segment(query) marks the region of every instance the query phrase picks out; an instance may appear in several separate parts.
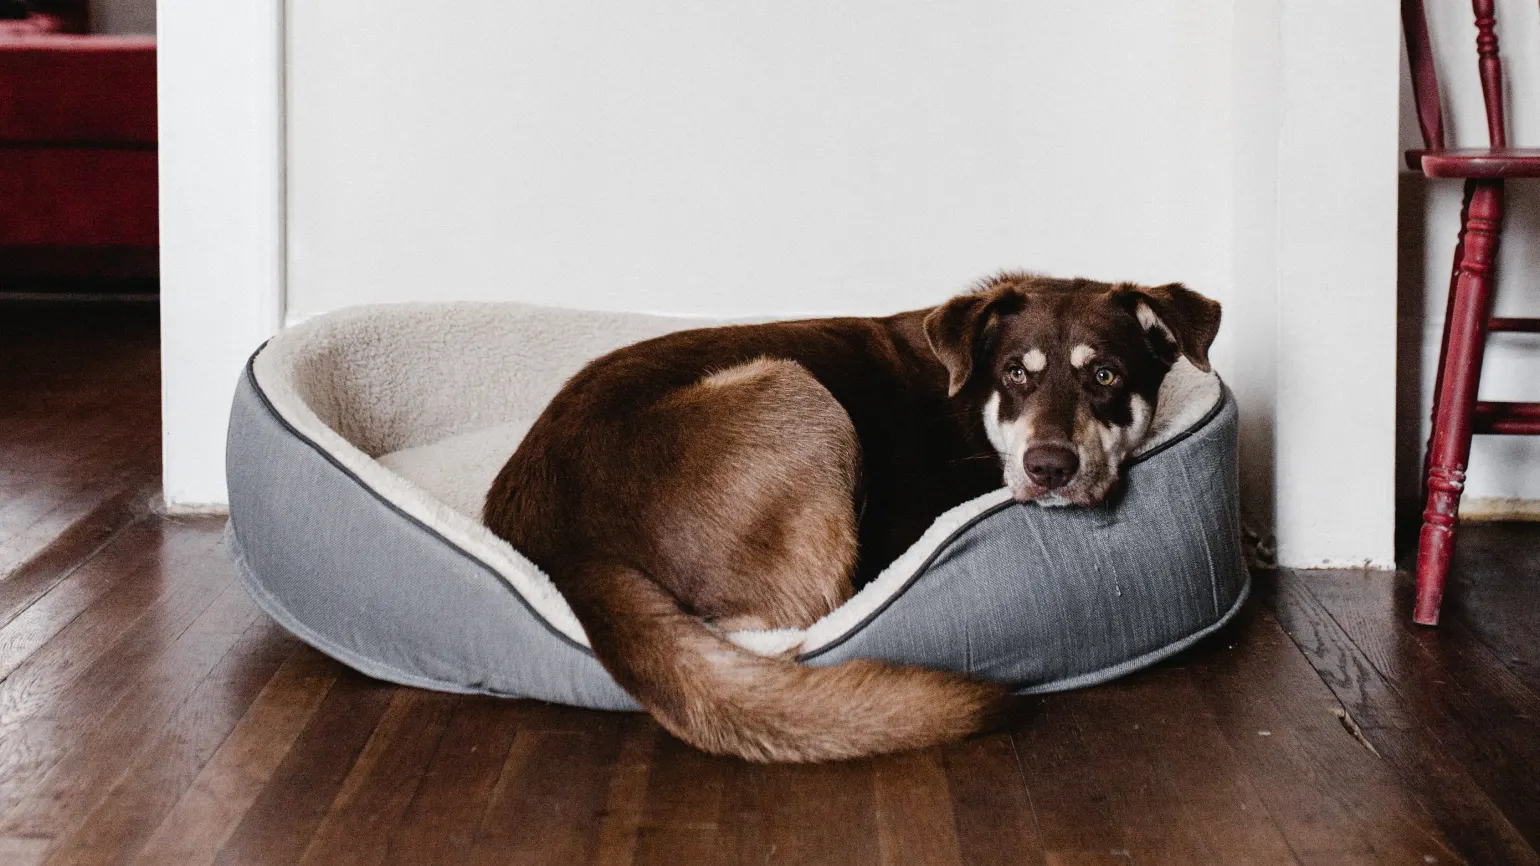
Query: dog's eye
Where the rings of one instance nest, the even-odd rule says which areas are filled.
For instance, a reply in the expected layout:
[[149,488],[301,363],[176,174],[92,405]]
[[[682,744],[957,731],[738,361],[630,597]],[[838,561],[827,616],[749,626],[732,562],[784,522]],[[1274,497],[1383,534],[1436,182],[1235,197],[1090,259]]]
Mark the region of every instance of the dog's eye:
[[1019,364],[1011,364],[1005,369],[1006,378],[1011,382],[1018,384],[1025,384],[1028,378],[1027,372],[1023,366]]
[[1099,385],[1110,387],[1118,381],[1118,376],[1116,372],[1107,367],[1100,367],[1095,372],[1095,378]]

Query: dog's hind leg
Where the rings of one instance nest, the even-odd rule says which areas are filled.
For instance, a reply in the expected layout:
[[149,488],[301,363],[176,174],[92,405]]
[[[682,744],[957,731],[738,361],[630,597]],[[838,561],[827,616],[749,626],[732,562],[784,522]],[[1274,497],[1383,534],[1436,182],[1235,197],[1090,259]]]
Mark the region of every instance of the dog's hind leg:
[[654,576],[688,607],[721,628],[804,628],[850,597],[857,552],[857,531],[854,496],[860,470],[860,447],[853,424],[842,406],[803,366],[788,360],[758,359],[708,375],[699,382],[674,393],[655,408],[654,421],[670,428],[679,439],[677,475],[657,501],[651,524],[665,533],[658,546],[669,565]]

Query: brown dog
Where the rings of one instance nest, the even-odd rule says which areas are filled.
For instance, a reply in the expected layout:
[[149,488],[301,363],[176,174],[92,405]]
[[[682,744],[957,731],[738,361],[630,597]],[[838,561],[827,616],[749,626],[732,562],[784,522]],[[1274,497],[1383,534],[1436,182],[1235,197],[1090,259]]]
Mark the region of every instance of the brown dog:
[[806,628],[909,547],[944,510],[1006,484],[1018,499],[1096,505],[1114,488],[1122,461],[1147,435],[1161,381],[1180,352],[1203,370],[1221,317],[1218,304],[1179,285],[1148,287],[1004,274],[938,308],[873,319],[841,318],[705,329],[676,333],[617,350],[576,373],[543,413],[492,485],[484,522],[547,572],[572,606],[603,666],[672,733],[703,750],[763,761],[819,761],[915,748],[960,738],[989,723],[1009,689],[956,674],[861,661],[821,669],[752,654],[719,635],[742,628]]

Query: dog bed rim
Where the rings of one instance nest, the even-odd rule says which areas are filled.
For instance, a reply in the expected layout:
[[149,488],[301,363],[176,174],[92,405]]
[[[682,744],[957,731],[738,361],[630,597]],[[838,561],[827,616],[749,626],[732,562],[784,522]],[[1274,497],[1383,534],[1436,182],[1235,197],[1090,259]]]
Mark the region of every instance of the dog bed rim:
[[[227,546],[234,560],[237,578],[261,609],[286,629],[320,651],[371,677],[407,686],[457,694],[522,697],[518,694],[485,687],[473,687],[446,680],[411,674],[333,641],[295,617],[256,578],[243,553],[233,525],[226,527]],[[1236,598],[1223,615],[1212,623],[1174,642],[1112,666],[1092,671],[1067,679],[1016,688],[1013,693],[1019,695],[1044,695],[1098,685],[1137,671],[1183,652],[1228,625],[1240,612],[1250,597],[1253,582],[1247,574]],[[536,615],[546,629],[561,638],[568,644],[592,656],[592,649],[573,642]],[[822,649],[797,659],[803,662],[822,653]],[[534,614],[533,609],[520,597],[518,601]],[[856,631],[868,623],[864,619]],[[505,587],[519,597],[510,585]]]
[[1181,653],[1228,625],[1240,612],[1250,597],[1252,583],[1249,571],[1244,577],[1235,600],[1222,616],[1210,624],[1175,641],[1120,663],[1065,679],[1019,688],[1013,692],[1019,695],[1035,695],[1062,692],[1103,684],[1135,672]]
[[[472,687],[446,680],[413,674],[352,649],[331,639],[296,616],[259,580],[247,560],[234,523],[230,521],[225,528],[226,547],[234,563],[236,577],[260,608],[286,630],[321,652],[370,677],[395,684],[435,691],[469,695],[481,694],[498,697],[522,697],[515,694],[492,689]],[[576,644],[538,617],[547,629],[573,646],[586,649]],[[533,609],[520,598],[526,609],[533,613]]]
[[[242,374],[265,410],[286,430],[390,510],[454,549],[457,554],[491,577],[517,600],[544,628],[566,644],[592,657],[594,652],[586,643],[576,640],[553,622],[505,576],[495,567],[448,537],[441,531],[397,503],[290,421],[264,390],[255,369],[256,360],[268,347],[270,341],[264,341],[249,357]],[[800,661],[815,659],[856,637],[916,584],[934,562],[971,528],[983,520],[1017,503],[1002,488],[959,506],[976,505],[985,497],[1004,497],[1001,501],[989,504],[948,532],[919,564],[910,571],[904,582],[860,619],[844,628],[838,636],[797,656]],[[1186,440],[1211,423],[1234,398],[1222,379],[1219,383],[1219,397],[1202,417],[1153,447],[1130,458],[1124,466],[1134,466]],[[1236,604],[1217,622],[1183,639],[1182,647],[1208,633],[1232,617],[1250,590],[1248,579]],[[1169,647],[1163,647],[1144,657],[1128,661],[1118,666],[1147,664],[1169,653]],[[1086,677],[1106,678],[1105,672],[1094,672]],[[1075,687],[1054,683],[1050,690]]]
[[336,468],[383,505],[454,550],[457,554],[494,578],[495,582],[513,595],[541,626],[567,644],[592,656],[591,648],[568,635],[545,616],[508,580],[492,566],[446,536],[436,528],[397,504],[342,462],[339,458],[296,427],[274,404],[263,389],[255,373],[255,360],[268,345],[266,340],[248,359],[243,375],[265,410],[290,433]]

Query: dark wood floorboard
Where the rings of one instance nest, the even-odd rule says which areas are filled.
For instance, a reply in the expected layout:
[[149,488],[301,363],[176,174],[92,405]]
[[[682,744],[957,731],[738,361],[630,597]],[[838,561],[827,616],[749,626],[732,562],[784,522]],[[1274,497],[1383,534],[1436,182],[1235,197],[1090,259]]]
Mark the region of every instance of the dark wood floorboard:
[[1341,702],[1345,726],[1358,731],[1402,777],[1407,786],[1428,808],[1454,843],[1472,859],[1484,862],[1535,863],[1540,823],[1540,728],[1540,698],[1480,642],[1460,616],[1446,616],[1439,629],[1420,628],[1398,613],[1410,608],[1412,583],[1410,575],[1379,572],[1281,572],[1272,590],[1280,619]]
[[1335,713],[1341,707],[1268,610],[1255,610],[1251,622],[1243,622],[1226,651],[1191,668],[1205,702],[1296,859],[1306,863],[1405,862],[1449,860],[1448,843],[1390,769],[1346,730]]
[[300,862],[304,864],[376,864],[382,862],[389,851],[390,831],[398,827],[444,735],[455,700],[454,696],[415,690],[397,691],[313,836]]
[[502,702],[486,698],[456,697],[447,722],[399,824],[389,836],[384,862],[403,864],[460,864],[468,861],[494,789],[502,773],[516,733]]
[[1256,599],[1234,624],[1173,661],[1099,689],[1042,697],[1012,730],[924,752],[825,766],[755,766],[693,752],[645,717],[406,689],[372,681],[302,645],[259,612],[233,579],[217,518],[167,518],[152,511],[160,462],[155,318],[145,307],[0,307],[0,864],[359,863],[965,864],[1184,863],[1540,863],[1540,526],[1493,524],[1463,526],[1443,626],[1429,630],[1410,625],[1408,573],[1282,572],[1258,575]]
[[1013,742],[1008,733],[977,738],[942,749],[961,861],[972,866],[1015,863],[1037,866],[1044,863],[1037,818]]
[[325,818],[343,784],[392,702],[394,689],[349,671],[340,671],[314,714],[291,744],[282,761],[244,813],[214,862],[223,864],[264,863],[298,863]]
[[1534,523],[1504,522],[1487,522],[1461,525],[1445,603],[1445,616],[1460,621],[1516,676],[1525,682],[1532,691],[1540,692],[1540,640],[1534,639],[1540,632],[1540,548]]
[[721,862],[791,864],[865,864],[882,862],[872,761],[808,766],[737,766],[729,799],[731,824],[723,834]]
[[539,708],[533,713],[521,712],[528,707],[512,707],[508,719],[517,729],[497,786],[493,789],[469,860],[470,864],[588,863],[596,858],[611,776],[618,765],[623,716],[561,708]]
[[[115,497],[136,491],[160,473],[158,315],[154,305],[104,303],[87,305],[5,302],[0,303],[0,495],[0,580],[36,556]],[[5,599],[0,596],[0,623],[7,619]]]
[[647,716],[635,713],[623,720],[619,756],[611,777],[599,839],[599,848],[594,862],[603,866],[634,863],[654,758],[659,743],[665,739],[662,729]]
[[725,820],[726,795],[733,768],[731,761],[696,751],[667,736],[654,740],[649,749],[653,770],[648,774],[635,830],[636,840],[632,852],[632,862],[665,866],[678,862],[703,862],[713,859]]

